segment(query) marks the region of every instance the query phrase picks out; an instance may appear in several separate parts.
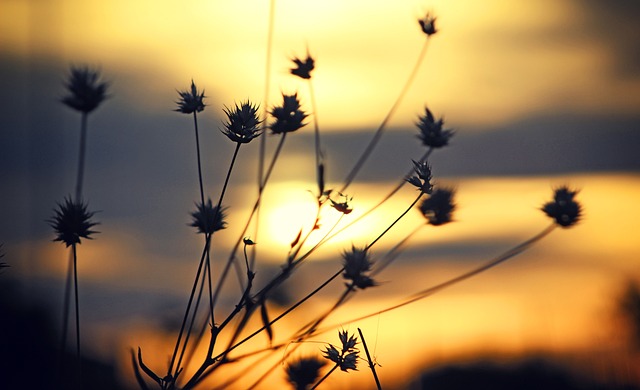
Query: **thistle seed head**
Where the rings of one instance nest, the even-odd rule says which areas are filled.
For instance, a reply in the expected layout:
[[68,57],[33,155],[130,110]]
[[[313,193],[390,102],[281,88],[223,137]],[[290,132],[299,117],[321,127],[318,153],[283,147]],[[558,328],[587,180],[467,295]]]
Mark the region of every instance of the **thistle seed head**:
[[442,118],[436,120],[433,114],[429,109],[425,107],[425,114],[421,116],[416,124],[419,130],[418,138],[422,141],[423,145],[434,148],[440,148],[448,145],[449,141],[454,134],[454,131],[450,129],[443,130],[444,122]]
[[565,186],[557,188],[554,192],[554,200],[543,205],[542,210],[547,216],[554,219],[555,223],[564,228],[570,227],[576,224],[582,218],[582,206],[573,199],[578,192],[577,190],[571,190]]
[[262,121],[258,119],[258,107],[247,100],[239,106],[236,104],[234,109],[224,108],[224,111],[227,116],[227,122],[224,123],[225,128],[220,131],[228,137],[231,141],[239,143],[247,143],[261,135],[258,127]]
[[70,197],[64,199],[63,203],[58,203],[56,209],[54,209],[54,216],[47,221],[54,230],[56,234],[54,241],[60,241],[65,243],[66,247],[81,243],[81,238],[91,239],[91,235],[99,232],[90,229],[98,223],[89,220],[95,213],[87,211],[87,205],[80,201],[72,201]]
[[224,220],[225,218],[225,209],[223,208],[219,209],[218,206],[212,206],[211,198],[203,205],[202,203],[196,204],[197,210],[191,213],[193,221],[189,226],[196,227],[198,233],[207,234],[212,234],[215,232],[226,228],[227,224]]
[[355,335],[351,336],[350,337],[346,331],[339,331],[339,335],[342,345],[342,350],[340,351],[333,344],[329,344],[323,352],[324,353],[323,357],[337,364],[341,370],[346,372],[349,370],[357,370],[358,350],[355,346],[357,343],[357,339]]
[[326,362],[316,357],[304,357],[287,365],[286,370],[288,381],[293,385],[296,390],[306,390],[317,381],[320,376],[320,371],[326,364]]
[[203,111],[205,107],[204,100],[205,96],[204,94],[204,90],[201,92],[198,91],[195,84],[192,79],[191,88],[183,91],[178,91],[180,98],[176,103],[178,107],[175,111],[187,114]]
[[445,188],[438,188],[432,193],[430,197],[425,199],[420,206],[420,211],[427,220],[427,223],[436,226],[442,225],[452,221],[452,214],[456,206],[453,200],[455,191],[453,189]]
[[431,194],[433,190],[433,186],[431,183],[432,175],[431,168],[427,161],[419,162],[412,160],[414,165],[414,169],[415,175],[412,176],[406,179],[406,181],[418,188],[422,193],[427,194]]
[[306,125],[303,121],[308,115],[300,109],[300,104],[297,97],[297,93],[293,95],[283,95],[283,105],[279,107],[274,107],[270,113],[276,121],[270,125],[273,134],[276,134],[292,132]]
[[435,26],[436,17],[431,16],[428,12],[424,18],[418,20],[418,22],[422,30],[427,36],[431,36],[437,32],[437,30]]
[[73,67],[72,65],[69,76],[65,84],[69,94],[61,99],[62,103],[75,110],[85,113],[89,113],[98,107],[101,102],[107,98],[107,94],[108,82],[100,82],[100,76],[99,72],[86,66],[80,67]]
[[291,59],[297,67],[290,69],[290,73],[304,79],[310,79],[311,77],[310,73],[314,68],[314,60],[307,52],[307,56],[305,60],[303,60],[296,58]]
[[353,246],[352,247],[351,251],[347,251],[343,252],[343,266],[344,270],[343,274],[343,278],[352,281],[353,285],[361,289],[364,289],[369,287],[376,286],[376,282],[366,274],[371,270],[372,262],[370,261],[369,254],[366,248],[360,249]]

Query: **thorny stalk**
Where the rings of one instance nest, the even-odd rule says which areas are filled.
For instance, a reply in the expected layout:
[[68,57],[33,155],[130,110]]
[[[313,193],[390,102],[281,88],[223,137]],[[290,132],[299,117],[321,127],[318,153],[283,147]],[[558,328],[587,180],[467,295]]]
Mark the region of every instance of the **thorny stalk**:
[[368,348],[364,337],[363,333],[360,328],[357,328],[358,331],[366,354],[370,369],[371,369],[378,390],[382,390],[382,387],[375,368],[375,364],[372,359]]

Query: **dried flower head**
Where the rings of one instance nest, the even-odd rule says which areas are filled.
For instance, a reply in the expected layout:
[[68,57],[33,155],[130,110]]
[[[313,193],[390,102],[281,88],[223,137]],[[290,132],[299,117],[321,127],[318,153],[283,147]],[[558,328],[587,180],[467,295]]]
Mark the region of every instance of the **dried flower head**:
[[70,94],[60,100],[72,109],[85,113],[89,113],[99,106],[100,103],[107,98],[107,92],[108,82],[100,82],[100,76],[98,71],[85,66],[81,67],[75,67],[71,66],[70,75],[65,85]]
[[290,69],[291,74],[295,75],[304,79],[310,79],[311,77],[310,73],[314,68],[314,60],[307,52],[307,56],[304,61],[297,58],[293,58],[292,60],[297,67]]
[[420,208],[421,212],[427,220],[429,224],[436,226],[442,225],[452,221],[452,214],[456,206],[453,200],[455,191],[453,189],[443,188],[438,188],[432,193],[430,197],[426,199],[421,203]]
[[325,358],[333,362],[339,366],[342,371],[353,370],[357,370],[357,360],[359,351],[354,347],[357,343],[357,338],[355,335],[349,336],[347,331],[339,331],[339,335],[342,345],[341,351],[337,350],[339,349],[330,343],[323,352]]
[[427,161],[418,162],[412,159],[414,165],[414,169],[415,175],[412,176],[406,179],[408,182],[418,188],[422,193],[427,194],[431,194],[433,190],[433,186],[431,183],[432,175],[431,168]]
[[344,200],[342,202],[334,201],[333,199],[329,199],[331,202],[331,206],[338,211],[346,215],[351,213],[353,210],[349,205],[353,198],[341,193],[339,193],[340,197]]
[[224,111],[228,119],[224,124],[225,128],[221,130],[231,141],[239,143],[248,143],[261,134],[258,127],[261,122],[258,117],[258,107],[247,100],[239,105],[236,104],[234,109],[224,108]]
[[420,132],[418,137],[426,147],[440,148],[447,145],[454,133],[452,129],[443,130],[444,122],[442,118],[436,120],[433,114],[429,109],[425,107],[425,115],[421,116],[416,124]]
[[181,99],[177,101],[178,107],[175,111],[187,114],[203,111],[205,107],[204,100],[205,96],[204,94],[204,90],[201,92],[198,91],[195,84],[193,80],[192,81],[190,89],[183,91],[178,91]]
[[225,216],[224,208],[219,209],[218,206],[212,206],[211,198],[203,205],[202,203],[196,204],[197,210],[191,213],[193,220],[190,225],[197,228],[198,233],[208,234],[212,234],[216,231],[221,230],[226,228],[227,224],[224,220]]
[[545,204],[542,208],[546,215],[554,219],[555,223],[565,228],[575,225],[580,220],[582,212],[582,206],[573,199],[578,192],[579,191],[574,191],[565,186],[556,189],[554,193],[554,200]]
[[418,20],[422,30],[427,36],[431,36],[437,32],[437,30],[435,26],[436,17],[432,17],[429,13],[427,13],[424,18]]
[[57,204],[57,209],[53,209],[55,213],[53,217],[47,221],[54,230],[56,234],[54,241],[60,241],[65,243],[66,247],[81,243],[81,238],[91,239],[90,234],[99,233],[90,229],[98,223],[89,220],[95,213],[87,211],[87,205],[80,201],[72,201],[71,198],[66,198],[63,202]]
[[283,105],[279,107],[274,107],[270,114],[275,118],[275,122],[270,125],[273,134],[285,133],[292,132],[306,125],[303,121],[308,116],[300,108],[300,104],[297,97],[297,93],[293,95],[283,95]]
[[293,385],[296,390],[306,390],[317,381],[320,376],[320,371],[326,364],[326,362],[316,357],[304,357],[287,365],[286,370],[288,381]]
[[354,246],[353,245],[351,251],[347,251],[343,252],[343,269],[344,267],[343,279],[351,280],[353,285],[361,289],[371,287],[376,285],[375,281],[366,274],[371,270],[372,263],[369,257],[369,254],[366,248],[359,249]]

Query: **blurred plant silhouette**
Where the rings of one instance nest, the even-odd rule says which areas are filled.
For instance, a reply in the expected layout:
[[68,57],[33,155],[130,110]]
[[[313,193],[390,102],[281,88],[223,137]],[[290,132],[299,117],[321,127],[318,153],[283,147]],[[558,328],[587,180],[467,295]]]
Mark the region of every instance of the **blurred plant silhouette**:
[[[408,241],[422,228],[439,228],[453,221],[456,208],[455,189],[435,184],[433,171],[428,159],[432,152],[448,146],[455,133],[427,107],[416,123],[417,137],[426,150],[422,156],[407,160],[408,173],[377,203],[354,220],[346,220],[353,209],[348,190],[376,146],[419,71],[430,40],[436,34],[435,17],[429,14],[417,22],[426,39],[416,61],[392,106],[363,149],[341,184],[325,177],[325,158],[322,152],[319,123],[312,83],[316,61],[308,52],[304,59],[294,58],[290,73],[308,83],[312,110],[305,110],[297,93],[282,95],[282,104],[271,107],[259,105],[249,99],[223,108],[226,118],[219,132],[236,145],[217,203],[213,203],[204,190],[200,141],[197,115],[206,109],[204,90],[199,90],[192,79],[189,89],[178,91],[177,112],[193,115],[200,198],[193,212],[191,226],[204,236],[200,258],[175,344],[166,367],[150,367],[144,360],[143,347],[131,352],[133,368],[140,388],[179,389],[204,388],[206,378],[217,376],[226,380],[219,388],[231,387],[242,377],[255,378],[252,388],[257,386],[284,363],[288,380],[295,389],[317,388],[338,368],[345,373],[357,369],[358,361],[367,361],[379,389],[382,385],[368,351],[366,360],[356,346],[362,343],[366,350],[362,333],[357,336],[344,330],[338,330],[339,346],[326,343],[322,355],[295,359],[290,357],[304,341],[340,327],[325,324],[332,314],[356,294],[380,286],[373,278],[401,255]],[[282,154],[287,137],[293,137],[306,126],[310,117],[314,123],[315,173],[318,190],[315,199],[315,219],[294,238],[277,274],[259,286],[255,279],[261,242],[248,233],[252,225],[259,231],[258,212],[264,200],[263,193]],[[389,225],[369,227],[378,235],[362,247],[353,246],[342,253],[342,263],[336,263],[332,276],[316,281],[310,292],[276,313],[269,313],[268,305],[278,288],[312,257],[318,248],[340,235],[361,218],[376,211],[407,184],[418,190],[414,198]],[[68,88],[71,94],[62,101],[82,114],[81,147],[76,196],[60,204],[50,222],[56,234],[56,239],[71,247],[76,303],[77,352],[80,357],[80,342],[77,300],[76,246],[82,238],[91,238],[92,217],[81,197],[87,115],[105,99],[107,84],[99,82],[99,74],[86,68],[72,68]],[[232,224],[242,226],[223,204],[240,147],[260,137],[263,146],[267,135],[278,141],[269,160],[261,151],[258,166],[258,192],[253,207],[226,261],[219,259],[223,265],[214,276],[210,265],[214,234]],[[364,317],[353,319],[350,323],[415,302],[485,271],[525,251],[559,226],[569,228],[580,220],[582,208],[576,199],[577,191],[561,186],[554,191],[553,199],[543,205],[542,210],[552,221],[551,225],[521,244],[517,245],[478,267],[445,281],[412,293],[395,304]],[[344,288],[330,307],[314,316],[282,341],[273,342],[277,323],[340,277],[344,280]],[[385,254],[375,256],[371,249],[413,209],[426,218]],[[229,310],[219,304],[224,285],[228,283],[233,269],[237,274],[240,291]],[[258,355],[258,362],[278,356],[277,363],[265,369],[254,361],[238,374],[222,374],[224,368]],[[321,223],[321,211],[332,208],[338,219],[322,237],[318,237]],[[236,350],[259,335],[266,336],[268,343],[263,347],[241,354]],[[270,67],[271,32],[267,44],[267,87]],[[251,320],[258,315],[262,325],[250,330]],[[273,30],[273,15],[269,15],[269,31]],[[204,355],[198,346],[206,346]],[[166,352],[151,351],[155,356]],[[201,306],[203,300],[209,304]]]

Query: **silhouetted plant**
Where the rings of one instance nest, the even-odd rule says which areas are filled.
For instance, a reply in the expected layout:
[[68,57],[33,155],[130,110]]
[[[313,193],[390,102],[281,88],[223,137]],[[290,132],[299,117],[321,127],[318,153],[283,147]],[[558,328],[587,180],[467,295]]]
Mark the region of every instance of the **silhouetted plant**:
[[81,245],[81,238],[91,239],[91,235],[98,232],[90,229],[99,223],[90,220],[94,213],[87,210],[87,205],[78,200],[74,201],[67,197],[62,203],[58,203],[58,208],[54,210],[54,216],[48,221],[56,234],[54,241],[59,241],[65,244],[66,247],[71,247],[73,271],[73,278],[75,305],[76,343],[76,349],[78,361],[80,360],[80,331],[79,308],[78,283],[77,260],[77,245]]
[[[432,167],[428,160],[433,151],[448,146],[455,133],[426,106],[415,124],[419,141],[426,149],[423,155],[407,161],[408,173],[376,204],[351,221],[341,222],[353,211],[352,198],[347,191],[373,151],[414,80],[425,56],[429,41],[437,31],[435,17],[429,14],[417,21],[426,41],[396,99],[347,174],[339,191],[328,186],[311,74],[316,68],[316,61],[308,52],[303,59],[295,57],[290,73],[308,83],[312,111],[304,109],[297,93],[282,95],[282,104],[272,107],[264,100],[261,118],[260,107],[249,99],[222,109],[226,117],[219,131],[236,146],[216,204],[204,192],[201,152],[197,114],[206,108],[204,89],[200,91],[192,80],[190,87],[179,93],[176,112],[193,115],[200,199],[191,213],[191,226],[204,236],[204,242],[180,327],[164,374],[144,362],[141,348],[131,356],[140,388],[148,389],[148,378],[162,390],[195,388],[228,364],[256,355],[265,360],[282,351],[276,364],[258,374],[251,372],[260,365],[253,365],[221,385],[230,387],[240,376],[255,377],[254,388],[284,361],[287,379],[295,389],[317,388],[337,369],[346,372],[356,369],[360,355],[357,336],[340,329],[338,333],[340,345],[327,344],[322,352],[324,360],[312,356],[292,360],[288,359],[302,343],[337,326],[325,324],[330,316],[353,296],[379,286],[375,277],[401,255],[409,240],[423,228],[440,228],[454,220],[456,190],[435,183]],[[287,136],[304,128],[309,117],[313,117],[316,179],[318,190],[315,199],[316,215],[309,225],[300,229],[283,258],[279,272],[260,286],[254,284],[257,272],[256,261],[260,241],[248,233],[253,223],[259,233],[258,216],[263,194],[283,150]],[[407,182],[417,189],[415,197],[389,223],[369,227],[376,234],[363,245],[345,250],[330,277],[318,281],[308,294],[276,313],[267,308],[271,294],[297,272],[320,247],[344,232],[363,217],[376,211],[401,189]],[[76,291],[76,323],[79,355],[79,327],[76,259],[76,247],[83,239],[90,239],[95,225],[81,197],[86,118],[106,97],[107,84],[99,81],[99,74],[86,68],[72,68],[68,88],[71,94],[62,101],[82,113],[82,136],[78,180],[75,199],[70,198],[61,203],[50,222],[56,233],[56,240],[72,247],[74,276]],[[222,205],[240,148],[267,132],[278,140],[268,164],[264,151],[265,137],[261,139],[258,172],[258,191],[253,207],[214,283],[211,267],[212,236],[235,221]],[[453,278],[413,293],[390,307],[350,321],[354,322],[410,304],[481,273],[523,252],[559,226],[565,228],[575,225],[582,218],[582,208],[575,198],[578,192],[561,186],[554,191],[553,200],[544,204],[541,209],[554,223],[528,240],[508,250],[485,263]],[[345,287],[328,309],[313,316],[284,339],[288,342],[274,344],[275,325],[341,276]],[[379,242],[412,210],[417,210],[424,218],[417,227],[402,238],[386,253],[375,253]],[[217,304],[233,267],[236,271],[241,292],[226,314]],[[313,236],[320,230],[321,210],[332,209],[340,216],[322,237]],[[236,356],[239,347],[261,334],[266,335],[269,346]],[[209,330],[206,352],[187,375],[183,374],[195,355],[207,329]],[[268,94],[273,6],[273,0],[271,4],[266,73]],[[377,388],[382,387],[360,329],[358,329]],[[206,290],[208,294],[207,312],[199,323],[200,304]],[[247,334],[250,321],[259,311],[262,325]],[[334,366],[323,374],[322,369],[329,361]],[[220,345],[220,336],[224,331],[226,345]]]

